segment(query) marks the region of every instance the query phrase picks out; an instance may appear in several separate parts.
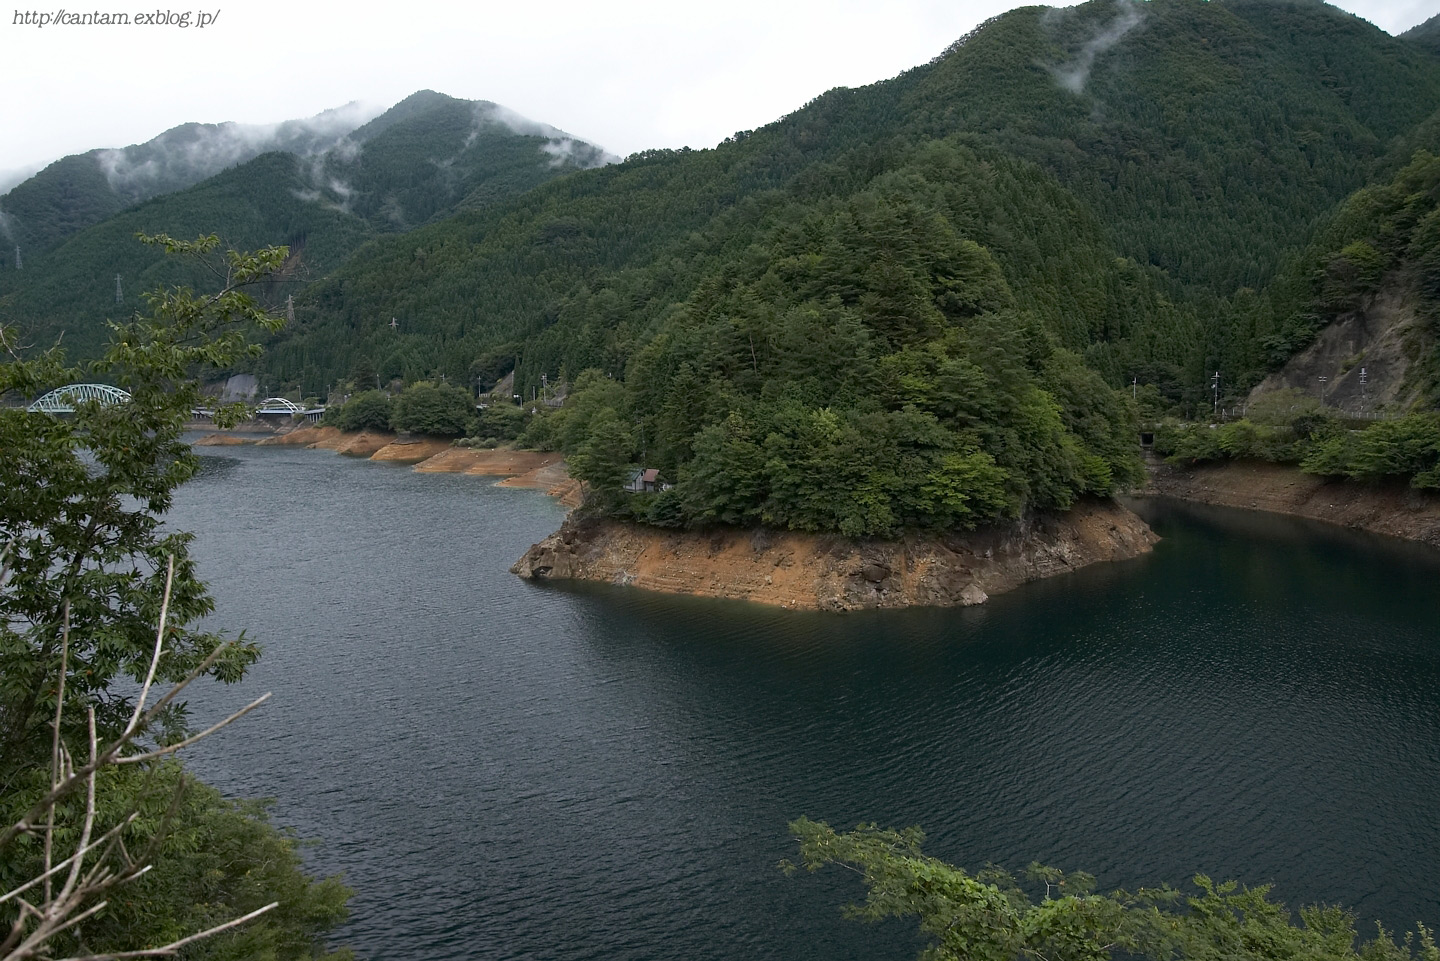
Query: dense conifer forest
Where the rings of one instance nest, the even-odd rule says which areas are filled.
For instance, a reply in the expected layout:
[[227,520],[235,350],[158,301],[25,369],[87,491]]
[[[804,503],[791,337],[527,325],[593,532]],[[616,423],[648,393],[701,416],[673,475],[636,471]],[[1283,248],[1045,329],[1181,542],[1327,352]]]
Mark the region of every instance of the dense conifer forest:
[[[175,281],[126,238],[135,231],[221,232],[236,246],[288,242],[292,260],[267,297],[294,296],[296,322],[271,342],[259,369],[267,383],[317,395],[337,384],[443,381],[485,391],[513,372],[509,393],[529,398],[545,383],[570,390],[566,411],[527,430],[526,441],[563,447],[580,473],[605,486],[629,463],[658,466],[677,486],[644,508],[652,523],[751,522],[862,534],[970,524],[1111,491],[1137,476],[1130,439],[1138,409],[1190,417],[1213,406],[1216,372],[1233,400],[1384,286],[1406,288],[1425,319],[1434,316],[1434,153],[1440,153],[1440,64],[1433,20],[1398,39],[1317,0],[1096,0],[1071,9],[1019,8],[985,23],[925,64],[867,88],[830,90],[785,118],[706,150],[647,150],[617,163],[546,128],[477,121],[477,106],[424,91],[351,134],[355,150],[331,150],[318,160],[272,153],[82,230],[26,271],[0,270],[0,316],[85,353],[114,305],[113,276]],[[1433,402],[1440,381],[1427,319],[1412,339],[1411,397]]]

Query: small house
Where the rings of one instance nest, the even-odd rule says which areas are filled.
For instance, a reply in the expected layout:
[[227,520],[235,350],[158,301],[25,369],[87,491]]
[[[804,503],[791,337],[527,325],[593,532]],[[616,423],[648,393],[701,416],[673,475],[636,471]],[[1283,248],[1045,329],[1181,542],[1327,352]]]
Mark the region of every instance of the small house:
[[631,493],[653,493],[669,485],[663,485],[660,479],[658,468],[639,468],[632,472],[622,490]]

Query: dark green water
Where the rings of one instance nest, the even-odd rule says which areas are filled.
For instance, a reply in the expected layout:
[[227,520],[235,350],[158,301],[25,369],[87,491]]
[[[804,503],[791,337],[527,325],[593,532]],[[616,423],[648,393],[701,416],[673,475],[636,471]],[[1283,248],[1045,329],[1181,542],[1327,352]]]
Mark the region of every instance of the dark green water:
[[216,621],[260,639],[267,653],[239,689],[208,689],[191,699],[200,717],[268,689],[275,700],[194,758],[199,773],[233,794],[276,797],[275,818],[318,842],[306,855],[317,872],[342,872],[357,891],[342,939],[372,959],[547,958],[901,959],[915,954],[907,925],[868,927],[840,920],[837,906],[859,893],[843,877],[780,877],[774,862],[792,853],[784,823],[801,814],[847,826],[861,820],[925,827],[933,853],[972,867],[991,860],[1019,870],[1033,859],[1097,874],[1103,887],[1180,883],[1195,872],[1270,884],[1287,903],[1340,902],[1390,926],[1440,922],[1440,824],[1440,554],[1402,544],[1267,515],[1149,502],[1143,508],[1165,540],[1152,556],[1030,585],[975,609],[838,616],[792,613],[602,587],[531,586],[507,574],[508,564],[562,519],[558,506],[537,493],[494,489],[485,478],[431,475],[308,451],[238,448],[207,456],[207,471],[180,494],[170,522],[198,534],[196,553],[220,603]]

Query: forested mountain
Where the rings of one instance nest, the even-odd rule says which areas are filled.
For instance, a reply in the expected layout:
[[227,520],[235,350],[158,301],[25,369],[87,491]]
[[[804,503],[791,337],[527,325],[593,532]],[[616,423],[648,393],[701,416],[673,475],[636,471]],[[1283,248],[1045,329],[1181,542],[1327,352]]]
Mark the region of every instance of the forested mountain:
[[[321,150],[308,153],[274,152],[262,154],[186,189],[154,197],[79,231],[52,250],[26,252],[22,270],[0,268],[0,321],[22,323],[32,343],[48,344],[64,333],[66,346],[82,355],[93,354],[104,340],[104,319],[134,308],[134,295],[161,282],[196,281],[169,259],[134,240],[136,232],[192,236],[215,231],[234,247],[246,249],[273,243],[292,247],[289,280],[314,279],[335,268],[367,238],[403,230],[459,209],[481,208],[565,173],[616,159],[551,127],[529,121],[492,103],[464,101],[423,90]],[[132,299],[116,305],[115,275]],[[79,166],[88,155],[68,160]]]
[[1421,24],[1402,34],[1402,38],[1419,44],[1437,55],[1440,55],[1440,13]]
[[[0,321],[17,322],[30,345],[47,346],[59,341],[73,357],[96,356],[108,332],[102,320],[126,318],[140,306],[139,294],[160,285],[187,283],[203,290],[215,281],[136,239],[138,231],[191,238],[218,230],[235,249],[252,249],[272,243],[288,243],[292,249],[285,276],[291,280],[320,275],[339,264],[373,233],[363,220],[334,205],[298,199],[310,184],[302,160],[291,153],[267,153],[186,190],[148,201],[82,231],[47,255],[25,263],[23,271],[0,271]],[[284,300],[285,292],[273,286],[271,301]],[[116,300],[117,275],[120,281],[121,301]]]
[[[1261,386],[1307,387],[1325,376],[1331,401],[1357,407],[1364,398],[1359,372],[1368,369],[1369,394],[1405,403],[1440,404],[1440,155],[1440,136],[1431,135],[1427,148],[1418,149],[1407,166],[1357,191],[1324,222],[1312,242],[1277,281],[1267,303],[1276,332],[1263,343],[1275,364],[1292,357],[1291,363]],[[1439,114],[1427,127],[1440,127]]]
[[0,238],[6,247],[0,263],[12,264],[16,245],[22,248],[23,256],[32,258],[56,246],[74,233],[144,200],[192,186],[226,169],[269,151],[281,150],[305,157],[331,149],[374,113],[355,103],[303,120],[292,120],[273,125],[211,124],[189,123],[168,130],[148,142],[117,149],[96,149],[56,161],[0,196]]
[[[485,387],[514,368],[517,394],[547,377],[576,383],[573,405],[552,426],[581,473],[616,469],[618,456],[655,463],[681,482],[649,519],[666,524],[726,519],[868,533],[968,523],[1109,490],[1132,475],[1127,399],[1113,388],[1134,385],[1182,409],[1209,405],[1214,370],[1233,396],[1306,344],[1331,308],[1325,274],[1344,275],[1357,243],[1369,243],[1390,274],[1424,262],[1427,209],[1403,191],[1427,190],[1425,150],[1440,152],[1440,61],[1413,37],[1401,40],[1317,0],[1096,0],[1073,9],[1019,8],[982,25],[929,63],[867,88],[831,90],[789,116],[708,150],[654,150],[590,171],[603,157],[544,128],[522,128],[491,105],[469,105],[425,91],[353,133],[344,147],[282,169],[238,170],[105,229],[206,230],[189,216],[264,194],[261,183],[282,184],[230,242],[290,242],[314,278],[370,236],[341,267],[296,292],[296,320],[261,361],[269,383],[317,386],[345,378],[438,378]],[[100,287],[57,324],[57,307],[83,285],[78,273],[63,284],[27,280],[0,301],[0,310],[70,329],[76,342]],[[100,266],[107,245],[96,235],[56,250],[60,262]],[[1358,217],[1370,183],[1386,198],[1384,216]]]
[[[1284,263],[1302,252],[1319,220],[1370,178],[1405,166],[1417,131],[1440,104],[1440,64],[1421,49],[1316,0],[1157,0],[1144,4],[1096,0],[1073,9],[1017,9],[985,24],[928,64],[867,88],[833,90],[782,120],[706,151],[650,151],[616,167],[565,178],[490,210],[463,215],[369,249],[302,299],[302,321],[275,346],[267,362],[276,379],[343,375],[359,362],[395,376],[464,378],[474,360],[482,371],[504,365],[493,354],[521,353],[520,384],[594,365],[620,373],[666,303],[684,301],[709,260],[738,256],[750,243],[735,227],[777,205],[824,195],[900,168],[911,150],[938,139],[966,146],[977,157],[964,231],[990,251],[1020,303],[1113,383],[1150,380],[1175,397],[1195,396],[1216,368],[1234,385],[1256,381],[1272,360],[1262,345],[1276,334],[1273,312],[1256,308]],[[991,171],[1002,165],[1033,188],[1029,197],[1003,194]],[[1081,241],[1067,223],[1086,224]]]
[[[722,248],[709,254],[685,301],[656,313],[620,381],[596,369],[581,377],[565,410],[546,421],[555,442],[570,454],[571,471],[598,492],[617,491],[631,462],[656,467],[676,485],[651,499],[613,501],[612,508],[664,525],[761,523],[792,529],[890,537],[905,529],[970,527],[1033,509],[1066,509],[1082,494],[1108,495],[1140,477],[1131,404],[1061,343],[1091,336],[1036,299],[1018,297],[982,240],[1001,239],[983,225],[1020,209],[1035,212],[1074,239],[1076,276],[1095,270],[1089,285],[1068,288],[1123,312],[1145,297],[1145,279],[1105,267],[1092,226],[1064,196],[1021,166],[947,141],[924,144],[889,158],[891,170],[837,180],[802,197],[779,198],[728,224]],[[644,293],[623,283],[566,306],[553,330],[599,332],[591,321]],[[976,211],[977,196],[995,206]]]

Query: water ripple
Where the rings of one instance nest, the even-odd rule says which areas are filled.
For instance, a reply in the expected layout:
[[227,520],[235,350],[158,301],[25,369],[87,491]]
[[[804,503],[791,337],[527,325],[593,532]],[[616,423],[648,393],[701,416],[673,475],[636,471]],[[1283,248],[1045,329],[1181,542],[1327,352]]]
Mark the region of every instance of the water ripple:
[[196,555],[217,596],[216,626],[250,631],[267,653],[242,685],[198,691],[191,704],[202,714],[272,689],[274,700],[195,759],[201,774],[233,794],[276,797],[275,820],[318,842],[305,856],[317,873],[343,872],[357,892],[341,939],[369,958],[911,958],[915,947],[907,927],[845,924],[835,907],[860,893],[842,877],[781,878],[772,865],[791,852],[784,825],[793,816],[925,826],[933,853],[975,867],[992,860],[1018,870],[1033,859],[1097,873],[1103,886],[1178,883],[1196,871],[1270,884],[1287,903],[1342,902],[1393,927],[1440,920],[1440,900],[1429,881],[1440,838],[1432,801],[1440,770],[1440,647],[1432,597],[1436,560],[1404,546],[1261,515],[1152,506],[1164,542],[1152,557],[1027,586],[978,609],[836,616],[799,614],[608,588],[527,585],[505,572],[510,561],[559,522],[561,509],[537,493],[496,489],[483,478],[428,475],[306,451],[237,448],[216,459],[178,498],[169,523],[197,533]]

